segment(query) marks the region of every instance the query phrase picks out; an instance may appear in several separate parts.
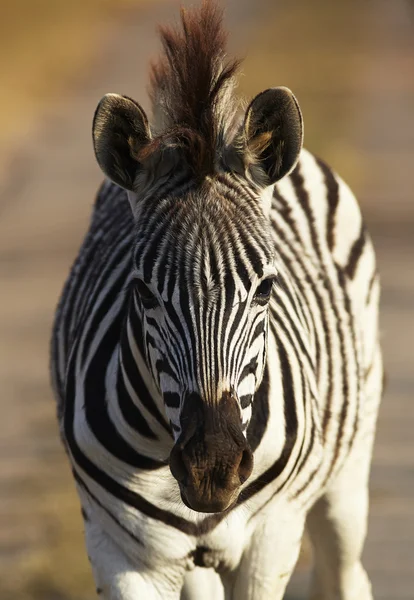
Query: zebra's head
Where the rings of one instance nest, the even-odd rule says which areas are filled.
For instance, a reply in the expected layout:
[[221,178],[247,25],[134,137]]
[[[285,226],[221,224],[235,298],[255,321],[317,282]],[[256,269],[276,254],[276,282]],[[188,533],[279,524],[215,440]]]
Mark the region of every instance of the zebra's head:
[[133,258],[132,310],[142,327],[142,337],[147,364],[162,396],[176,441],[170,455],[170,469],[179,484],[183,502],[196,511],[216,512],[225,510],[236,501],[242,485],[252,473],[253,459],[246,432],[254,406],[254,395],[262,380],[265,363],[269,305],[273,281],[277,275],[269,217],[273,184],[294,168],[302,145],[302,122],[299,107],[292,93],[284,87],[265,90],[251,102],[241,120],[233,115],[232,83],[237,62],[223,64],[220,40],[209,38],[212,23],[217,25],[218,13],[208,3],[203,5],[205,21],[184,15],[184,34],[163,29],[166,59],[152,70],[155,123],[151,128],[143,109],[132,99],[110,93],[99,103],[94,122],[94,144],[98,163],[109,178],[127,190],[135,223]]

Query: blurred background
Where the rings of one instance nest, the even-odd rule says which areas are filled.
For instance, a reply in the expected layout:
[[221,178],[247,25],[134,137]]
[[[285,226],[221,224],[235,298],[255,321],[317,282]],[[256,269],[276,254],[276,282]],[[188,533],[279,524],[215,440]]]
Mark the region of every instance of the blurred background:
[[[158,52],[156,24],[176,17],[178,2],[169,0],[2,0],[0,26],[0,573],[0,600],[91,600],[94,590],[83,544],[80,511],[69,469],[59,441],[48,374],[48,346],[53,313],[61,287],[86,229],[93,199],[101,177],[93,156],[90,131],[93,112],[102,94],[111,91],[133,96],[146,107],[147,61]],[[349,183],[359,198],[377,249],[383,284],[382,327],[388,382],[380,417],[372,471],[370,529],[365,551],[365,564],[372,578],[377,600],[414,600],[414,362],[413,357],[414,313],[414,211],[413,192],[414,154],[414,3],[410,0],[225,0],[231,50],[246,57],[239,91],[248,98],[269,86],[286,85],[296,93],[304,114],[306,147],[328,161]],[[309,561],[305,551],[289,590],[289,600],[303,599]]]

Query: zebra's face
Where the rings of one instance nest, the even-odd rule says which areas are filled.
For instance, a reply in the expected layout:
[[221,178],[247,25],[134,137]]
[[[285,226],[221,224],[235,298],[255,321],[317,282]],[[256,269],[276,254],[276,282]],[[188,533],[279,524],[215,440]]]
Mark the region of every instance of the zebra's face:
[[137,218],[138,227],[135,259],[134,307],[142,324],[147,363],[164,400],[166,413],[170,421],[176,442],[170,460],[171,470],[179,484],[184,502],[193,509],[205,512],[214,512],[226,509],[237,498],[240,487],[251,473],[253,460],[246,438],[255,393],[261,381],[265,363],[269,303],[275,271],[269,225],[263,209],[263,197],[229,176],[221,175],[189,193],[164,199],[146,212],[144,202]]
[[[302,121],[299,106],[293,94],[287,88],[271,88],[257,95],[249,105],[241,123],[236,119],[231,100],[231,79],[236,65],[219,68],[217,72],[209,67],[207,81],[202,70],[193,70],[199,84],[188,87],[182,96],[183,70],[174,68],[170,73],[167,63],[154,70],[153,76],[162,93],[170,92],[180,100],[174,105],[166,98],[159,104],[155,93],[155,114],[161,133],[154,136],[144,111],[134,100],[114,94],[107,94],[99,104],[94,119],[93,132],[96,157],[104,173],[127,191],[136,223],[136,242],[134,252],[134,287],[132,308],[139,326],[148,365],[164,401],[176,441],[170,457],[171,472],[179,484],[183,501],[194,510],[208,512],[224,511],[237,499],[240,487],[251,474],[253,461],[246,435],[256,391],[262,378],[265,361],[269,301],[275,272],[268,210],[273,184],[294,168],[302,145]],[[168,61],[175,60],[168,37]]]

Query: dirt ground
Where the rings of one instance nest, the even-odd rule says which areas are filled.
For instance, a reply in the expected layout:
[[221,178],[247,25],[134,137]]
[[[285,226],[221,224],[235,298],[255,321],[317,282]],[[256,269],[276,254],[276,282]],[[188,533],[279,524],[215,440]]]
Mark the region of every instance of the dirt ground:
[[[156,24],[176,16],[176,3],[160,0],[113,11],[109,2],[74,0],[72,5],[57,1],[53,12],[46,0],[32,13],[24,12],[32,30],[20,26],[23,2],[19,1],[20,13],[1,25],[0,69],[6,64],[0,95],[5,111],[0,119],[0,383],[0,600],[90,600],[94,593],[82,539],[82,525],[72,480],[58,438],[48,377],[48,342],[55,304],[67,271],[86,229],[92,201],[101,176],[93,156],[90,137],[91,118],[97,102],[105,92],[116,91],[136,97],[145,107],[146,63],[157,52]],[[383,284],[382,307],[382,330],[389,384],[379,420],[372,475],[370,525],[364,560],[372,578],[377,600],[413,600],[414,512],[414,423],[413,386],[414,282],[413,274],[414,228],[413,175],[414,156],[414,10],[411,0],[348,1],[333,3],[328,0],[286,2],[266,0],[229,0],[227,20],[232,33],[230,46],[247,56],[239,90],[248,97],[272,85],[287,85],[295,91],[304,112],[306,146],[332,164],[357,192],[376,244]],[[304,599],[308,562],[304,559],[290,585],[289,600]],[[68,25],[65,34],[54,29],[62,20]]]

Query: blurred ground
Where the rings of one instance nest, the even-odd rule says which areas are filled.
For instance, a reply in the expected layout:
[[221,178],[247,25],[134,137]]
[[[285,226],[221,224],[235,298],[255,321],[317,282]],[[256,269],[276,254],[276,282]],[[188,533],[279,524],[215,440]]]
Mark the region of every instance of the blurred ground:
[[[49,332],[57,296],[87,225],[92,201],[101,176],[93,158],[90,136],[91,118],[98,100],[108,90],[135,96],[145,107],[146,63],[157,50],[155,24],[176,15],[176,3],[163,0],[134,7],[132,0],[115,3],[110,0],[19,2],[9,6],[0,25],[0,70],[2,74],[0,130],[0,284],[1,288],[0,337],[0,564],[0,600],[88,600],[94,595],[82,540],[82,526],[72,480],[57,435],[47,369]],[[284,2],[268,0],[230,0],[227,5],[232,47],[247,55],[240,90],[249,97],[271,85],[289,85],[297,95],[304,113],[306,146],[329,161],[357,191],[377,247],[383,283],[382,324],[389,387],[381,411],[372,475],[372,506],[365,561],[374,583],[377,600],[412,600],[414,596],[414,448],[413,361],[411,347],[414,326],[414,212],[412,175],[414,162],[414,9],[411,0],[349,0],[335,3],[325,0]],[[290,587],[290,600],[302,599],[307,566],[304,560]]]
[[89,71],[91,62],[99,53],[104,39],[120,16],[125,15],[132,8],[157,5],[157,0],[14,0],[1,3],[0,36],[0,71],[1,75],[0,104],[2,109],[0,135],[0,177],[6,173],[10,158],[37,126],[39,117],[61,95],[82,79]]

